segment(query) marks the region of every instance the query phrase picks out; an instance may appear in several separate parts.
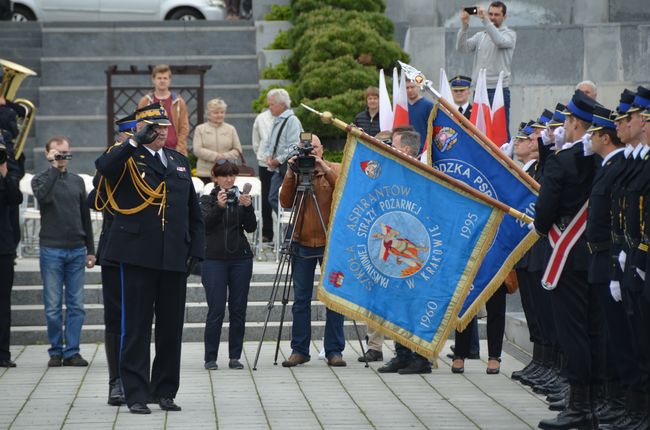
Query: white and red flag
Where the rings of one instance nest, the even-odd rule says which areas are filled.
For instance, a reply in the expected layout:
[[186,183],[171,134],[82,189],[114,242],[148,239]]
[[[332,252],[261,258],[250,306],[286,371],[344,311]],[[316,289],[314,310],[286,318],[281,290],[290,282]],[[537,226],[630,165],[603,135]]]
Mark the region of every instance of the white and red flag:
[[481,131],[488,136],[490,136],[491,130],[491,118],[492,118],[489,100],[487,92],[486,75],[485,69],[480,69],[475,89],[475,91],[470,121]]
[[388,130],[392,129],[393,121],[393,117],[394,117],[392,104],[387,90],[384,72],[382,68],[379,73],[379,115],[380,131]]
[[506,121],[506,116],[503,92],[503,72],[500,72],[491,108],[491,126],[487,135],[490,140],[498,146],[500,147],[508,141],[508,135]]
[[395,98],[394,103],[394,113],[393,128],[400,126],[409,126],[408,105],[408,100],[406,90],[406,80],[405,73],[402,72],[401,74],[398,92]]

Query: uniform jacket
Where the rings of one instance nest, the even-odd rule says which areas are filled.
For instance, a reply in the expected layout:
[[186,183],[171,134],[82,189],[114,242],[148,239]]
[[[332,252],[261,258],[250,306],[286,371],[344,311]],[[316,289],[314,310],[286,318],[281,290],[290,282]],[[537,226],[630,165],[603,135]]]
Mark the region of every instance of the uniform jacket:
[[[587,241],[595,244],[611,241],[612,224],[611,207],[611,193],[614,181],[622,172],[625,165],[623,152],[619,152],[607,160],[606,164],[598,169],[595,175],[590,196],[587,217],[587,224],[585,234]],[[590,255],[588,279],[590,283],[609,283],[609,272],[602,269],[610,265],[610,249],[604,249]]]
[[[167,113],[172,123],[177,135],[177,143],[176,150],[187,157],[187,140],[190,129],[187,105],[181,96],[174,92],[171,93],[172,101],[172,112]],[[138,104],[138,109],[148,105],[154,102],[154,96],[152,92],[142,97]]]
[[[582,141],[577,141],[569,148],[560,151],[546,160],[540,192],[536,204],[536,215],[534,223],[536,230],[543,235],[547,235],[553,224],[559,224],[564,221],[572,219],[578,212],[590,195],[591,186],[595,172],[595,156],[584,156]],[[582,270],[587,271],[588,255],[584,234],[582,235],[569,254],[565,269]]]
[[[0,177],[0,255],[15,255],[17,244],[14,239],[14,233],[10,216],[10,208],[20,205],[23,201],[23,197],[19,187],[19,182],[17,169],[12,168],[16,163],[10,160],[8,162],[8,173],[4,178]],[[10,157],[14,155],[9,154]]]
[[[191,180],[190,167],[188,160],[178,152],[167,148],[163,148],[167,161],[166,169],[154,158],[148,150],[141,146],[135,147],[128,142],[115,146],[96,160],[97,171],[114,187],[123,172],[127,160],[131,158],[135,161],[139,175],[154,190],[164,181],[167,189],[163,230],[162,217],[159,213],[160,206],[151,205],[134,214],[126,215],[117,212],[111,225],[105,247],[102,251],[105,260],[161,270],[185,272],[188,257],[204,258],[204,226],[196,194]],[[119,207],[125,209],[134,208],[143,202],[127,171],[114,194]]]

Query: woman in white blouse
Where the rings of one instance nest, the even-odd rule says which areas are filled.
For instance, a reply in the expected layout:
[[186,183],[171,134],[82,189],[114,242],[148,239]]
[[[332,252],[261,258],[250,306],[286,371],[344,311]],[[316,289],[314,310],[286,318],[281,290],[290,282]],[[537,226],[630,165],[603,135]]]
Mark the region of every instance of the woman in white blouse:
[[197,163],[196,176],[200,178],[206,184],[211,181],[210,172],[216,161],[221,160],[239,160],[242,149],[240,141],[235,127],[223,121],[227,110],[227,105],[223,99],[216,98],[209,101],[206,106],[208,121],[195,127],[193,142],[193,152],[197,157]]

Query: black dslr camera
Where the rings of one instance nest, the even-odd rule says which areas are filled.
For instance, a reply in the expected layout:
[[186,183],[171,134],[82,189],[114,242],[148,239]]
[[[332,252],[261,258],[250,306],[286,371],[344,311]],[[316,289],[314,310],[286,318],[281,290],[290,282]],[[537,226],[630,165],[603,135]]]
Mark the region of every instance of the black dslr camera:
[[291,167],[294,172],[302,174],[310,174],[314,171],[316,164],[316,158],[311,154],[314,148],[311,143],[312,141],[312,133],[306,132],[300,132],[300,145],[295,147],[294,153],[297,157],[295,161]]
[[238,191],[239,191],[237,186],[233,186],[233,187],[227,190],[226,189],[227,202],[227,206],[232,207],[237,205],[239,200],[238,197]]
[[4,144],[0,143],[0,164],[2,164],[6,162],[8,157],[6,147]]

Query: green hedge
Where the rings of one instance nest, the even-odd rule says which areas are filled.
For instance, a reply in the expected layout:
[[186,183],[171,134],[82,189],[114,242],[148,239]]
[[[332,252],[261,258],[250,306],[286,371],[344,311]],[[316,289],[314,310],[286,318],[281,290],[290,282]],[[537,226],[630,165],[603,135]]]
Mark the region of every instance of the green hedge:
[[[335,117],[347,123],[351,123],[357,113],[361,112],[365,107],[365,103],[363,99],[363,90],[348,90],[340,94],[337,94],[331,97],[321,97],[313,99],[302,99],[301,102],[321,112],[328,111],[332,112]],[[296,109],[295,113],[300,120],[305,131],[312,132],[318,135],[321,139],[340,138],[346,136],[344,132],[331,125],[322,123],[320,117],[304,109]]]
[[289,79],[290,75],[289,76],[288,65],[286,61],[284,61],[275,66],[271,65],[266,67],[261,71],[261,75],[262,79]]
[[270,45],[268,45],[266,49],[291,49],[291,44],[289,38],[288,31],[279,31],[274,40]]
[[288,30],[288,34],[292,47],[308,29],[317,29],[329,24],[336,24],[341,27],[355,27],[361,25],[368,27],[378,32],[383,39],[392,40],[394,32],[394,25],[392,21],[382,13],[376,12],[368,12],[352,11],[326,6],[301,15],[294,20],[293,27]]
[[385,11],[386,5],[384,0],[291,0],[291,8],[294,19],[304,13],[326,6],[331,6],[337,8],[348,10],[354,10],[368,12],[378,12],[382,13]]
[[351,55],[343,56],[321,63],[310,63],[301,71],[300,78],[296,82],[296,97],[303,98],[331,97],[341,92],[341,89],[356,89],[365,90],[368,86],[377,85],[378,75],[375,67],[360,65]]
[[290,20],[292,15],[290,6],[286,5],[275,5],[275,4],[271,6],[271,11],[264,16],[264,20],[269,21],[285,21]]

